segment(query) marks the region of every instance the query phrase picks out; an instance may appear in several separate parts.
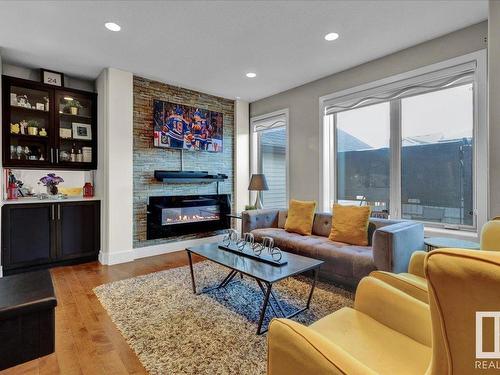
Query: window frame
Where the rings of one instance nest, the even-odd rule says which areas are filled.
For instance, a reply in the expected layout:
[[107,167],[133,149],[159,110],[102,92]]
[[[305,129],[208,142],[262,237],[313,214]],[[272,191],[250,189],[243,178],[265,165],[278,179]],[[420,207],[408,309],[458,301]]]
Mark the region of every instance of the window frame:
[[[422,221],[426,228],[426,232],[430,233],[434,230],[438,233],[443,233],[449,230],[460,231],[466,236],[472,232],[477,233],[487,220],[488,216],[489,187],[488,182],[488,142],[486,60],[486,50],[481,50],[469,54],[404,73],[321,97],[319,101],[320,135],[320,191],[320,206],[323,210],[330,211],[330,200],[337,201],[336,183],[335,178],[337,172],[336,149],[336,115],[331,116],[333,121],[328,120],[330,115],[326,115],[327,108],[346,101],[387,92],[388,87],[396,88],[404,84],[420,84],[438,79],[443,72],[452,74],[462,65],[475,63],[475,68],[472,75],[473,93],[473,205],[474,216],[473,226],[443,224]],[[390,151],[391,155],[390,166],[390,214],[392,218],[401,219],[401,133],[402,129],[401,112],[401,100],[405,97],[419,95],[420,91],[416,93],[393,99],[383,100],[390,103]]]
[[[250,174],[258,173],[262,173],[262,164],[260,152],[260,139],[259,134],[262,131],[255,131],[256,127],[267,122],[284,120],[285,124],[278,127],[284,127],[286,132],[285,168],[286,178],[286,201],[289,202],[289,109],[287,108],[256,116],[250,118],[250,131],[251,135],[250,156]],[[249,191],[250,202],[254,202],[256,198],[256,192]]]

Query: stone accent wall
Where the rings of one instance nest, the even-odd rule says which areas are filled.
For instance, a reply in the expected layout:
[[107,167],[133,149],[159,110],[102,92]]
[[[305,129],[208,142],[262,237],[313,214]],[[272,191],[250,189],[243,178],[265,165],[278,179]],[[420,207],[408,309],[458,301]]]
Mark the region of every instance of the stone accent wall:
[[182,238],[171,238],[159,240],[147,240],[146,210],[149,196],[176,195],[216,194],[216,184],[190,184],[170,185],[156,181],[153,176],[154,170],[181,170],[181,151],[173,149],[162,149],[153,147],[153,127],[152,123],[153,107],[153,100],[156,99],[222,112],[224,117],[223,153],[184,151],[184,170],[192,170],[207,171],[211,173],[223,173],[228,175],[228,179],[219,185],[219,193],[234,195],[233,177],[234,123],[234,101],[134,76],[133,88],[134,100],[134,134],[133,157],[134,195],[133,201],[134,219],[134,248],[142,247],[210,235],[214,233],[202,233],[191,236],[182,236]]

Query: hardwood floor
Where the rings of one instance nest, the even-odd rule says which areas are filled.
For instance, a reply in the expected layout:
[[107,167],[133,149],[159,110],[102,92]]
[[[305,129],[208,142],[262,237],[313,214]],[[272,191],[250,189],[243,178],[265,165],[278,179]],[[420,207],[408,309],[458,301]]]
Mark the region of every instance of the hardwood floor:
[[133,262],[112,266],[104,266],[97,262],[78,265],[53,268],[51,272],[58,302],[56,310],[56,351],[51,355],[16,366],[0,372],[1,375],[38,374],[43,375],[68,374],[111,375],[126,374],[147,374],[137,357],[121,335],[92,291],[96,286],[114,281],[185,265],[187,264],[187,254],[183,251],[137,260]]

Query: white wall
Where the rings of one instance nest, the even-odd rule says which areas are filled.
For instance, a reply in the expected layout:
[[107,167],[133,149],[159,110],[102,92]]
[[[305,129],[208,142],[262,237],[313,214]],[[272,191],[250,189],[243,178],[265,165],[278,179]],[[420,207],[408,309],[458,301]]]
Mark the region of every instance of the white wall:
[[99,145],[98,150],[99,154],[98,169],[96,176],[96,187],[98,194],[102,199],[102,242],[99,257],[100,262],[104,264],[114,264],[134,260],[133,243],[133,99],[133,77],[132,73],[112,68],[108,68],[102,71],[96,82],[98,97]]
[[244,210],[245,206],[249,204],[249,193],[248,189],[250,172],[250,136],[249,113],[249,103],[238,99],[235,103],[235,142],[234,161],[235,199],[233,204],[235,212],[240,212]]
[[[2,87],[2,76],[3,72],[2,55],[2,51],[0,47],[0,88]],[[3,127],[2,110],[2,90],[0,89],[0,123]],[[2,253],[1,246],[0,247],[0,277],[4,276],[3,275],[1,261],[2,257]],[[0,130],[0,155],[2,152],[2,133]],[[2,187],[0,193],[0,194],[3,199],[4,194],[3,187]],[[0,229],[1,227],[1,216],[3,215],[0,215]],[[1,242],[1,229],[0,231],[0,244]],[[5,184],[0,184],[3,186]]]
[[[10,76],[29,80],[40,81],[40,70],[21,66],[4,63],[3,66],[3,74]],[[70,88],[83,90],[88,91],[94,91],[94,82],[91,80],[87,80],[75,78],[76,77],[64,76],[64,86]]]
[[[482,49],[486,47],[485,39],[487,35],[487,21],[469,27],[364,64],[350,69],[257,101],[250,104],[250,116],[254,117],[279,110],[283,108],[289,108],[290,113],[289,128],[289,189],[289,198],[319,201],[320,196],[319,178],[320,174],[319,157],[320,133],[319,118],[319,97],[350,88],[449,59]],[[490,164],[500,169],[500,161],[496,164]],[[495,191],[499,191],[500,180]]]
[[[85,182],[92,182],[92,173],[89,171],[80,171],[58,170],[57,171],[51,170],[45,170],[11,169],[12,173],[15,175],[16,179],[21,180],[26,188],[32,188],[36,192],[40,191],[42,193],[46,191],[45,187],[38,184],[40,179],[50,173],[54,173],[64,179],[64,182],[59,184],[60,187],[69,188],[83,188]],[[6,190],[6,186],[4,186],[4,190]]]

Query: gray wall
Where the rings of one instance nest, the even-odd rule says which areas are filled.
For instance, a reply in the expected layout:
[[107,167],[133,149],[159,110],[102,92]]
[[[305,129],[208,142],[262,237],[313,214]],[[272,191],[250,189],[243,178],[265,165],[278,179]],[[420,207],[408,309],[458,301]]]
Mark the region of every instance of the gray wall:
[[[301,199],[319,200],[319,98],[325,95],[401,73],[486,48],[486,38],[488,30],[487,21],[480,23],[452,33],[344,71],[255,102],[250,104],[250,117],[256,116],[285,108],[289,108],[289,128],[290,198]],[[500,53],[496,64],[500,66]]]
[[500,212],[500,149],[497,144],[500,137],[500,108],[498,104],[500,100],[500,2],[489,0],[489,7],[488,67],[489,111],[489,160],[490,208],[490,217],[499,216]]

